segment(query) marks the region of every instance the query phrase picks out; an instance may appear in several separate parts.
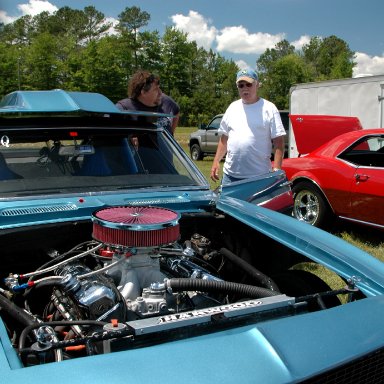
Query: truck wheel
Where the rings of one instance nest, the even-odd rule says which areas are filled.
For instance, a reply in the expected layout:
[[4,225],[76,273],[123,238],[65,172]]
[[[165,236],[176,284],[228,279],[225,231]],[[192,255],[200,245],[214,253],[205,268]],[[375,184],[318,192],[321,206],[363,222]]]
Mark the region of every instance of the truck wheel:
[[320,228],[324,229],[329,226],[332,218],[332,212],[327,202],[318,188],[312,184],[307,182],[300,182],[292,187],[294,202],[292,215],[299,220]]
[[190,150],[191,156],[192,159],[196,161],[199,160],[203,160],[204,156],[201,150],[199,145],[197,144],[193,144]]

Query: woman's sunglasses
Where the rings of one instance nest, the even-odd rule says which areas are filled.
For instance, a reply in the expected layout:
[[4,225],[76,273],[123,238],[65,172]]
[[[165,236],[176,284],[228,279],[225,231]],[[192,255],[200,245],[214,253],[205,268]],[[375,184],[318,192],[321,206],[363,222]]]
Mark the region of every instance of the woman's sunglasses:
[[237,83],[237,87],[241,89],[242,88],[245,86],[249,88],[252,87],[253,83],[239,83],[238,85]]
[[154,75],[155,74],[151,74],[145,81],[142,85],[141,88],[142,89],[145,91],[149,91],[151,88],[152,83],[155,83],[159,85],[160,87],[160,82],[159,77]]

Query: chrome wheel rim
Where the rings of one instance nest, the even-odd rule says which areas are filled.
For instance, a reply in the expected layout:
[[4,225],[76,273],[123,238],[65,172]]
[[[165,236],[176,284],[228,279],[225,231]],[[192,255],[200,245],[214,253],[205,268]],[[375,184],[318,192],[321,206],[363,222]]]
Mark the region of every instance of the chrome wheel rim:
[[193,160],[197,160],[199,156],[198,150],[194,148],[192,150],[191,156]]
[[294,203],[293,214],[298,220],[303,221],[309,224],[314,225],[318,219],[320,210],[320,204],[318,198],[311,192],[307,190],[304,190],[297,193],[294,199]]

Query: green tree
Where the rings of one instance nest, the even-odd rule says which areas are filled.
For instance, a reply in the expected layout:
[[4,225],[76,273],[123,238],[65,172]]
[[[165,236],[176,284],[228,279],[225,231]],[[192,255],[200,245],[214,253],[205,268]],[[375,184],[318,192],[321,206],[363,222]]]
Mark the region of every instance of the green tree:
[[162,87],[164,92],[171,95],[174,89],[178,89],[187,94],[190,92],[190,58],[194,49],[193,45],[187,41],[187,34],[175,29],[171,27],[167,27],[161,41],[161,47],[162,67],[160,72]]
[[302,48],[305,61],[312,67],[313,73],[313,81],[317,81],[341,78],[347,78],[352,77],[353,68],[356,64],[353,60],[355,52],[351,51],[347,43],[343,40],[333,35],[325,38],[315,37],[311,38],[310,42]]
[[138,53],[137,68],[144,68],[155,73],[160,73],[163,66],[162,58],[161,43],[161,38],[158,31],[148,32],[150,31],[139,32],[138,39],[140,46]]
[[[151,16],[137,7],[126,7],[120,15],[115,35],[107,35],[110,24],[106,22],[104,15],[91,5],[80,10],[63,7],[53,14],[43,12],[35,16],[25,16],[8,25],[0,24],[0,91],[2,95],[18,88],[27,89],[46,89],[59,88],[103,93],[114,101],[126,97],[128,80],[136,69],[143,68],[159,74],[163,91],[173,97],[181,107],[181,124],[195,125],[201,122],[207,122],[215,113],[224,112],[230,103],[239,97],[235,84],[235,75],[239,67],[232,61],[226,59],[213,51],[198,47],[196,42],[189,40],[187,34],[168,26],[162,36],[156,31],[144,30]],[[286,40],[279,41],[274,48],[268,49],[260,56],[256,64],[261,83],[260,94],[273,102],[281,109],[288,108],[290,86],[296,83],[352,76],[354,54],[344,41],[333,35],[326,38],[315,37],[299,52]]]
[[93,92],[97,92],[103,94],[115,102],[123,97],[127,96],[127,84],[124,80],[124,69],[120,64],[122,60],[122,53],[119,49],[120,45],[119,39],[115,36],[109,36],[89,44],[83,52],[83,58],[81,70],[81,77],[84,81],[83,89]]
[[88,6],[84,8],[84,17],[85,21],[83,31],[83,37],[86,43],[89,43],[99,38],[112,27],[112,23],[106,21],[104,14],[96,10],[95,6]]
[[264,81],[263,77],[267,76],[269,72],[273,69],[275,62],[285,56],[293,54],[295,51],[294,46],[289,44],[288,40],[282,40],[276,44],[274,48],[268,49],[262,54],[259,57],[257,61],[257,68],[259,75],[261,81]]
[[80,10],[74,10],[67,6],[65,6],[56,11],[55,13],[46,20],[46,27],[48,30],[47,32],[54,36],[70,38],[74,39],[78,45],[82,41],[84,37],[84,33],[85,19],[84,12]]
[[48,33],[42,33],[36,37],[28,48],[25,60],[25,66],[29,69],[24,75],[25,80],[31,89],[51,89],[60,88],[59,77],[61,63],[58,58],[61,47],[58,40]]
[[334,36],[325,38],[313,37],[308,44],[303,47],[302,52],[295,52],[294,47],[284,40],[276,44],[275,48],[268,49],[261,55],[257,61],[257,67],[261,84],[260,95],[272,101],[281,109],[287,109],[289,106],[289,90],[293,84],[314,81],[352,77],[353,61],[354,52],[350,51],[348,45],[342,40]]
[[30,44],[33,34],[34,29],[31,16],[27,15],[17,19],[13,23],[5,25],[2,29],[0,35],[0,41],[10,45],[16,45],[20,46],[25,45],[23,46]]
[[303,58],[296,54],[290,54],[280,58],[274,63],[273,67],[266,78],[261,84],[260,95],[273,102],[279,110],[289,109],[289,92],[292,85],[296,83],[304,83],[311,80],[310,68],[306,64]]
[[146,11],[142,11],[139,7],[134,6],[132,7],[126,7],[124,11],[118,15],[119,22],[116,28],[120,31],[125,40],[126,40],[128,49],[133,51],[134,55],[135,69],[139,68],[138,67],[138,50],[140,47],[138,40],[139,29],[147,25],[150,19],[150,15]]
[[196,43],[193,43],[194,50],[191,57],[190,68],[190,91],[188,100],[181,98],[180,105],[182,111],[181,122],[182,124],[185,118],[187,125],[196,125],[200,123],[207,123],[212,116],[220,112],[224,112],[228,105],[238,97],[238,92],[235,83],[235,75],[238,70],[238,68],[234,62],[225,60],[222,56],[211,51],[207,51],[202,48],[197,48]]
[[15,45],[10,46],[0,41],[0,95],[3,95],[20,88],[22,84],[22,55],[21,48]]

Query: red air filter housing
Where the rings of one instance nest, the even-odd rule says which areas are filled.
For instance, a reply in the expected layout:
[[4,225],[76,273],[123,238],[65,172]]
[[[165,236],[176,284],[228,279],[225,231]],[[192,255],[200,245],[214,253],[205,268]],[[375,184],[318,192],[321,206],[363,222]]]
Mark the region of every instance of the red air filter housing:
[[164,245],[175,242],[179,238],[180,232],[178,223],[180,216],[178,213],[167,209],[156,207],[128,206],[130,207],[113,207],[99,210],[92,214],[93,228],[92,237],[96,240],[109,245],[132,247],[151,247]]

